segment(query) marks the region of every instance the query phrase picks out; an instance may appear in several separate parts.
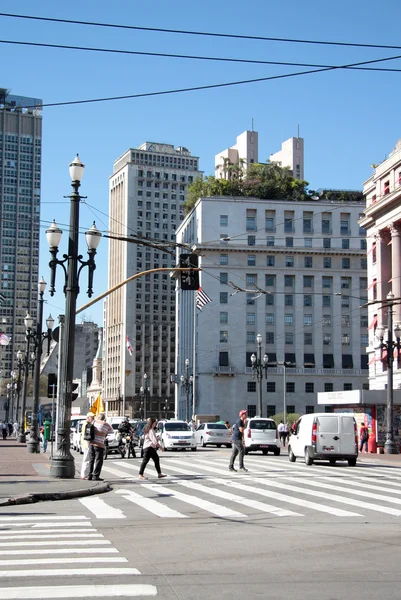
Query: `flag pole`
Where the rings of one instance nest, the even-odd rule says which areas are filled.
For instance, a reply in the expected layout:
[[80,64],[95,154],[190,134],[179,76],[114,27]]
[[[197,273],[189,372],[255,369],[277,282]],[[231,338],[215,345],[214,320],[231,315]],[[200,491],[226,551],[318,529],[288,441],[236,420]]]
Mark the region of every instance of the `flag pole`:
[[194,312],[193,323],[193,358],[192,362],[193,366],[193,370],[192,393],[192,418],[196,417],[195,416],[196,404],[196,321],[197,299],[197,291],[194,292],[194,299],[193,308]]

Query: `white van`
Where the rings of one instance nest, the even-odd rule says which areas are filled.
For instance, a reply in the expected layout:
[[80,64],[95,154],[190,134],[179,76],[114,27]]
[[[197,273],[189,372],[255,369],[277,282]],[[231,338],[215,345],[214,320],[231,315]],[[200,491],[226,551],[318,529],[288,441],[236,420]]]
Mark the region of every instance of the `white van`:
[[327,460],[332,464],[339,460],[347,460],[350,466],[355,466],[358,454],[358,439],[356,422],[353,415],[348,413],[313,413],[302,416],[297,422],[294,430],[290,436],[288,446],[288,454],[290,462],[295,462],[297,458],[304,458],[307,465],[312,465],[315,460]]

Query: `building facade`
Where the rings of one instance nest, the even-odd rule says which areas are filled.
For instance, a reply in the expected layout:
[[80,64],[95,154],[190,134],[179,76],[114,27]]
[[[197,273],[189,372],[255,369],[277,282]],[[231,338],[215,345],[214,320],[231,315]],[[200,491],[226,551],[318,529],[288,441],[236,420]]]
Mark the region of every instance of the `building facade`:
[[[395,301],[393,309],[393,325],[401,325],[401,306],[398,302],[401,297],[401,138],[386,160],[378,165],[373,165],[374,173],[364,184],[363,190],[366,200],[366,208],[359,224],[367,230],[367,251],[369,318],[369,380],[371,389],[385,389],[387,382],[387,367],[380,350],[376,332],[378,327],[384,327],[384,339],[387,340],[387,311],[386,302],[387,296],[391,291],[394,295]],[[401,388],[401,371],[398,367],[398,360],[395,360],[393,366],[394,375],[393,388]]]
[[300,180],[304,180],[304,142],[303,138],[297,137],[292,137],[282,143],[282,147],[280,151],[270,155],[270,162],[275,162],[284,168],[287,167],[291,170],[294,178]]
[[258,163],[258,133],[255,131],[246,131],[236,137],[236,145],[222,151],[215,155],[215,174],[216,178],[230,179],[233,173],[229,167],[240,163],[245,171],[250,164],[254,163]]
[[1,332],[12,338],[8,345],[0,346],[1,358],[1,369],[5,378],[9,377],[10,371],[15,367],[17,350],[25,350],[25,332],[24,319],[28,311],[36,320],[38,288],[39,236],[41,179],[42,133],[41,99],[11,95],[8,90],[1,88],[0,93],[0,248],[1,282],[0,298]]
[[[171,381],[171,376],[174,372],[175,352],[175,284],[167,272],[149,273],[125,285],[109,295],[105,303],[103,353],[104,357],[103,396],[109,414],[118,414],[124,405],[125,411],[133,417],[139,416],[146,401],[148,415],[162,416],[165,405],[174,402],[174,385]],[[136,274],[158,268],[171,269],[175,264],[175,253],[174,246],[176,229],[183,218],[183,206],[188,185],[202,174],[198,169],[199,159],[191,155],[188,149],[166,144],[146,142],[137,148],[129,150],[116,160],[110,180],[109,204],[110,230],[113,236],[126,238],[132,235],[143,238],[143,244],[111,239],[109,247],[108,282],[110,288]]]
[[[241,408],[247,408],[250,416],[255,414],[257,403],[257,381],[253,377],[250,356],[257,353],[257,333],[262,335],[262,353],[268,356],[267,374],[263,379],[262,405],[264,417],[282,412],[285,397],[287,412],[305,413],[315,411],[317,392],[357,389],[367,386],[367,309],[359,308],[367,301],[366,248],[365,230],[357,224],[365,205],[362,201],[338,202],[330,200],[296,202],[224,197],[200,199],[177,230],[177,242],[190,245],[199,256],[202,290],[213,300],[195,315],[194,292],[177,289],[176,321],[176,375],[185,375],[185,360],[189,359],[189,374],[194,376],[194,414],[216,414],[233,421]],[[176,391],[176,414],[183,417],[186,391],[177,378]]]

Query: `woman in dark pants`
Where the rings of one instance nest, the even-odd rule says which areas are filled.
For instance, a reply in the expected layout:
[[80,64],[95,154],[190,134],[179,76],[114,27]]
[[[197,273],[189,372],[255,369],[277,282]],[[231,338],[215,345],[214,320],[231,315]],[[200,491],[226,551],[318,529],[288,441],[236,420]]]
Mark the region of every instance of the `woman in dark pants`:
[[153,461],[159,478],[163,478],[167,476],[161,473],[159,457],[156,449],[161,448],[155,432],[156,418],[150,417],[147,421],[147,423],[144,429],[144,440],[143,449],[144,451],[143,458],[139,473],[139,479],[143,480],[147,479],[144,475],[145,468],[151,458]]

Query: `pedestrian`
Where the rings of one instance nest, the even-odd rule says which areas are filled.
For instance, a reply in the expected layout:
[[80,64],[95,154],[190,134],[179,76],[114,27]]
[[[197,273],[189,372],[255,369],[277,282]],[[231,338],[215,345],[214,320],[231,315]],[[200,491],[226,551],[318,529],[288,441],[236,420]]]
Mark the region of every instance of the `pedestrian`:
[[100,477],[100,475],[103,463],[105,444],[105,439],[108,433],[112,432],[113,429],[106,421],[105,413],[99,413],[95,419],[93,424],[94,426],[94,440],[89,442],[90,455],[89,466],[89,471],[88,480],[104,481]]
[[289,435],[289,430],[288,425],[289,424],[285,423],[283,425],[283,433],[282,431],[283,439],[283,444],[284,448],[286,446],[286,442]]
[[224,423],[224,424],[231,434],[232,434],[232,430],[230,424],[228,420],[227,419]]
[[277,428],[278,433],[280,442],[285,444],[284,429],[284,425],[282,421],[281,420]]
[[48,441],[50,441],[51,433],[51,425],[50,420],[46,419],[42,428],[41,427],[42,435],[42,451],[45,453],[47,450]]
[[238,421],[234,424],[232,437],[233,449],[230,460],[229,467],[229,471],[237,472],[233,465],[238,454],[239,456],[239,470],[243,472],[249,472],[244,466],[244,440],[243,440],[245,424],[247,416],[247,411],[242,409],[239,413],[239,417]]
[[12,436],[13,428],[12,424],[9,421],[7,424],[8,432],[8,436],[10,437]]
[[191,419],[190,423],[189,421],[189,426],[192,432],[196,430],[196,425],[194,419]]
[[81,445],[84,452],[83,457],[83,461],[81,467],[81,479],[88,479],[89,473],[90,457],[90,453],[89,442],[94,440],[94,427],[93,423],[95,416],[91,411],[87,413],[86,423],[83,424],[81,434]]
[[147,419],[147,423],[144,428],[143,459],[140,468],[139,475],[139,479],[143,480],[147,479],[144,475],[145,468],[151,458],[152,458],[159,478],[163,478],[167,476],[161,473],[160,462],[157,449],[161,448],[155,431],[156,419],[152,417]]
[[369,433],[368,428],[363,422],[362,424],[359,432],[360,442],[360,446],[359,450],[362,454],[363,448],[365,445],[365,452],[368,453],[368,445]]
[[17,438],[18,436],[18,432],[19,426],[17,421],[15,421],[13,425],[13,437]]
[[0,421],[1,431],[3,440],[5,440],[7,436],[8,430],[7,423]]

